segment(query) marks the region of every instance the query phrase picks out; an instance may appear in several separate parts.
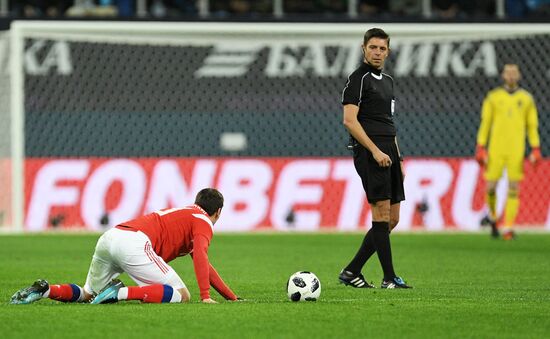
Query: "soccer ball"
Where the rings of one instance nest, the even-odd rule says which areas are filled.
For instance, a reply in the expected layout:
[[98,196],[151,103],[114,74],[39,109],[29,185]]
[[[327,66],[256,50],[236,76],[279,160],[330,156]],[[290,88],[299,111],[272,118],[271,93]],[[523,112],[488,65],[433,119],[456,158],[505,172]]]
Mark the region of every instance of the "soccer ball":
[[301,301],[315,301],[319,298],[321,291],[321,284],[319,280],[316,275],[310,272],[306,271],[301,271],[295,273],[291,275],[287,283],[287,288],[288,298],[292,301],[296,302]]

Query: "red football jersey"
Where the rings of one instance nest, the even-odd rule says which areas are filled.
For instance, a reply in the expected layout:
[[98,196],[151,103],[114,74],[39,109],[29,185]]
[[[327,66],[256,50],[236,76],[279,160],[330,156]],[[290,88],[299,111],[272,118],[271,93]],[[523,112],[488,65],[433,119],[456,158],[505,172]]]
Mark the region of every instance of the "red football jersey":
[[210,265],[207,254],[209,245],[213,235],[213,225],[207,213],[199,205],[192,205],[180,208],[163,209],[120,224],[131,229],[140,231],[147,235],[156,254],[163,258],[166,263],[181,255],[192,254],[195,272],[200,290],[201,298],[205,299],[210,297],[209,292],[210,284],[227,299],[235,300],[236,296],[225,284],[214,268]]
[[173,208],[160,210],[120,224],[134,229],[139,230],[147,235],[151,241],[154,251],[167,262],[171,261],[177,257],[191,253],[193,249],[193,243],[196,237],[203,236],[207,241],[208,246],[213,235],[213,225],[206,212],[200,207],[196,205],[192,205],[181,208]]

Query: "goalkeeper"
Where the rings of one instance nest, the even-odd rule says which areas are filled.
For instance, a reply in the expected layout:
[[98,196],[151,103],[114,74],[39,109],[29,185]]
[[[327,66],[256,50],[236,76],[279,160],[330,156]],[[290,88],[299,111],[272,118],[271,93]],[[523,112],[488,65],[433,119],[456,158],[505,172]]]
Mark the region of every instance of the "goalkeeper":
[[477,136],[476,159],[485,169],[484,176],[487,182],[487,202],[489,209],[488,220],[492,230],[492,236],[496,238],[500,236],[497,226],[496,201],[496,185],[506,167],[509,184],[505,207],[503,239],[508,240],[514,239],[515,235],[513,227],[519,208],[519,183],[523,177],[523,160],[525,152],[525,145],[526,133],[531,149],[529,159],[535,166],[540,162],[541,158],[537,111],[532,95],[518,84],[521,76],[518,64],[509,63],[504,65],[502,72],[503,85],[490,91],[484,100],[482,105],[481,122]]

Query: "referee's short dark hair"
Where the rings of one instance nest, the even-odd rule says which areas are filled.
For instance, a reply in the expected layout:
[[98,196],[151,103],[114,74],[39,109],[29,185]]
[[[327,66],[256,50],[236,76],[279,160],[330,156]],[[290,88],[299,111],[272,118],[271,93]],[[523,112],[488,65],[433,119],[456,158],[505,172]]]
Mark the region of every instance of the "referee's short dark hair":
[[222,194],[217,190],[213,188],[205,188],[197,193],[195,200],[195,204],[199,206],[205,210],[208,214],[210,216],[214,215],[218,210],[223,207],[224,199]]
[[363,44],[366,45],[368,41],[372,38],[378,38],[387,40],[387,44],[389,48],[390,42],[390,38],[388,34],[383,30],[380,28],[372,28],[368,30],[367,30],[364,36],[364,40]]

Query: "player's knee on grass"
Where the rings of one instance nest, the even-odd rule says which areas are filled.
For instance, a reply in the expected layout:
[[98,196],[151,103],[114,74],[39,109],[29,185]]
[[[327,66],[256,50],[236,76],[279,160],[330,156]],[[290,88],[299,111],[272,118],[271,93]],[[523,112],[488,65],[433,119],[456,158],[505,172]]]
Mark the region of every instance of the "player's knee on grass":
[[181,296],[181,302],[184,303],[189,302],[191,298],[191,296],[189,290],[186,288],[182,288],[176,290]]

